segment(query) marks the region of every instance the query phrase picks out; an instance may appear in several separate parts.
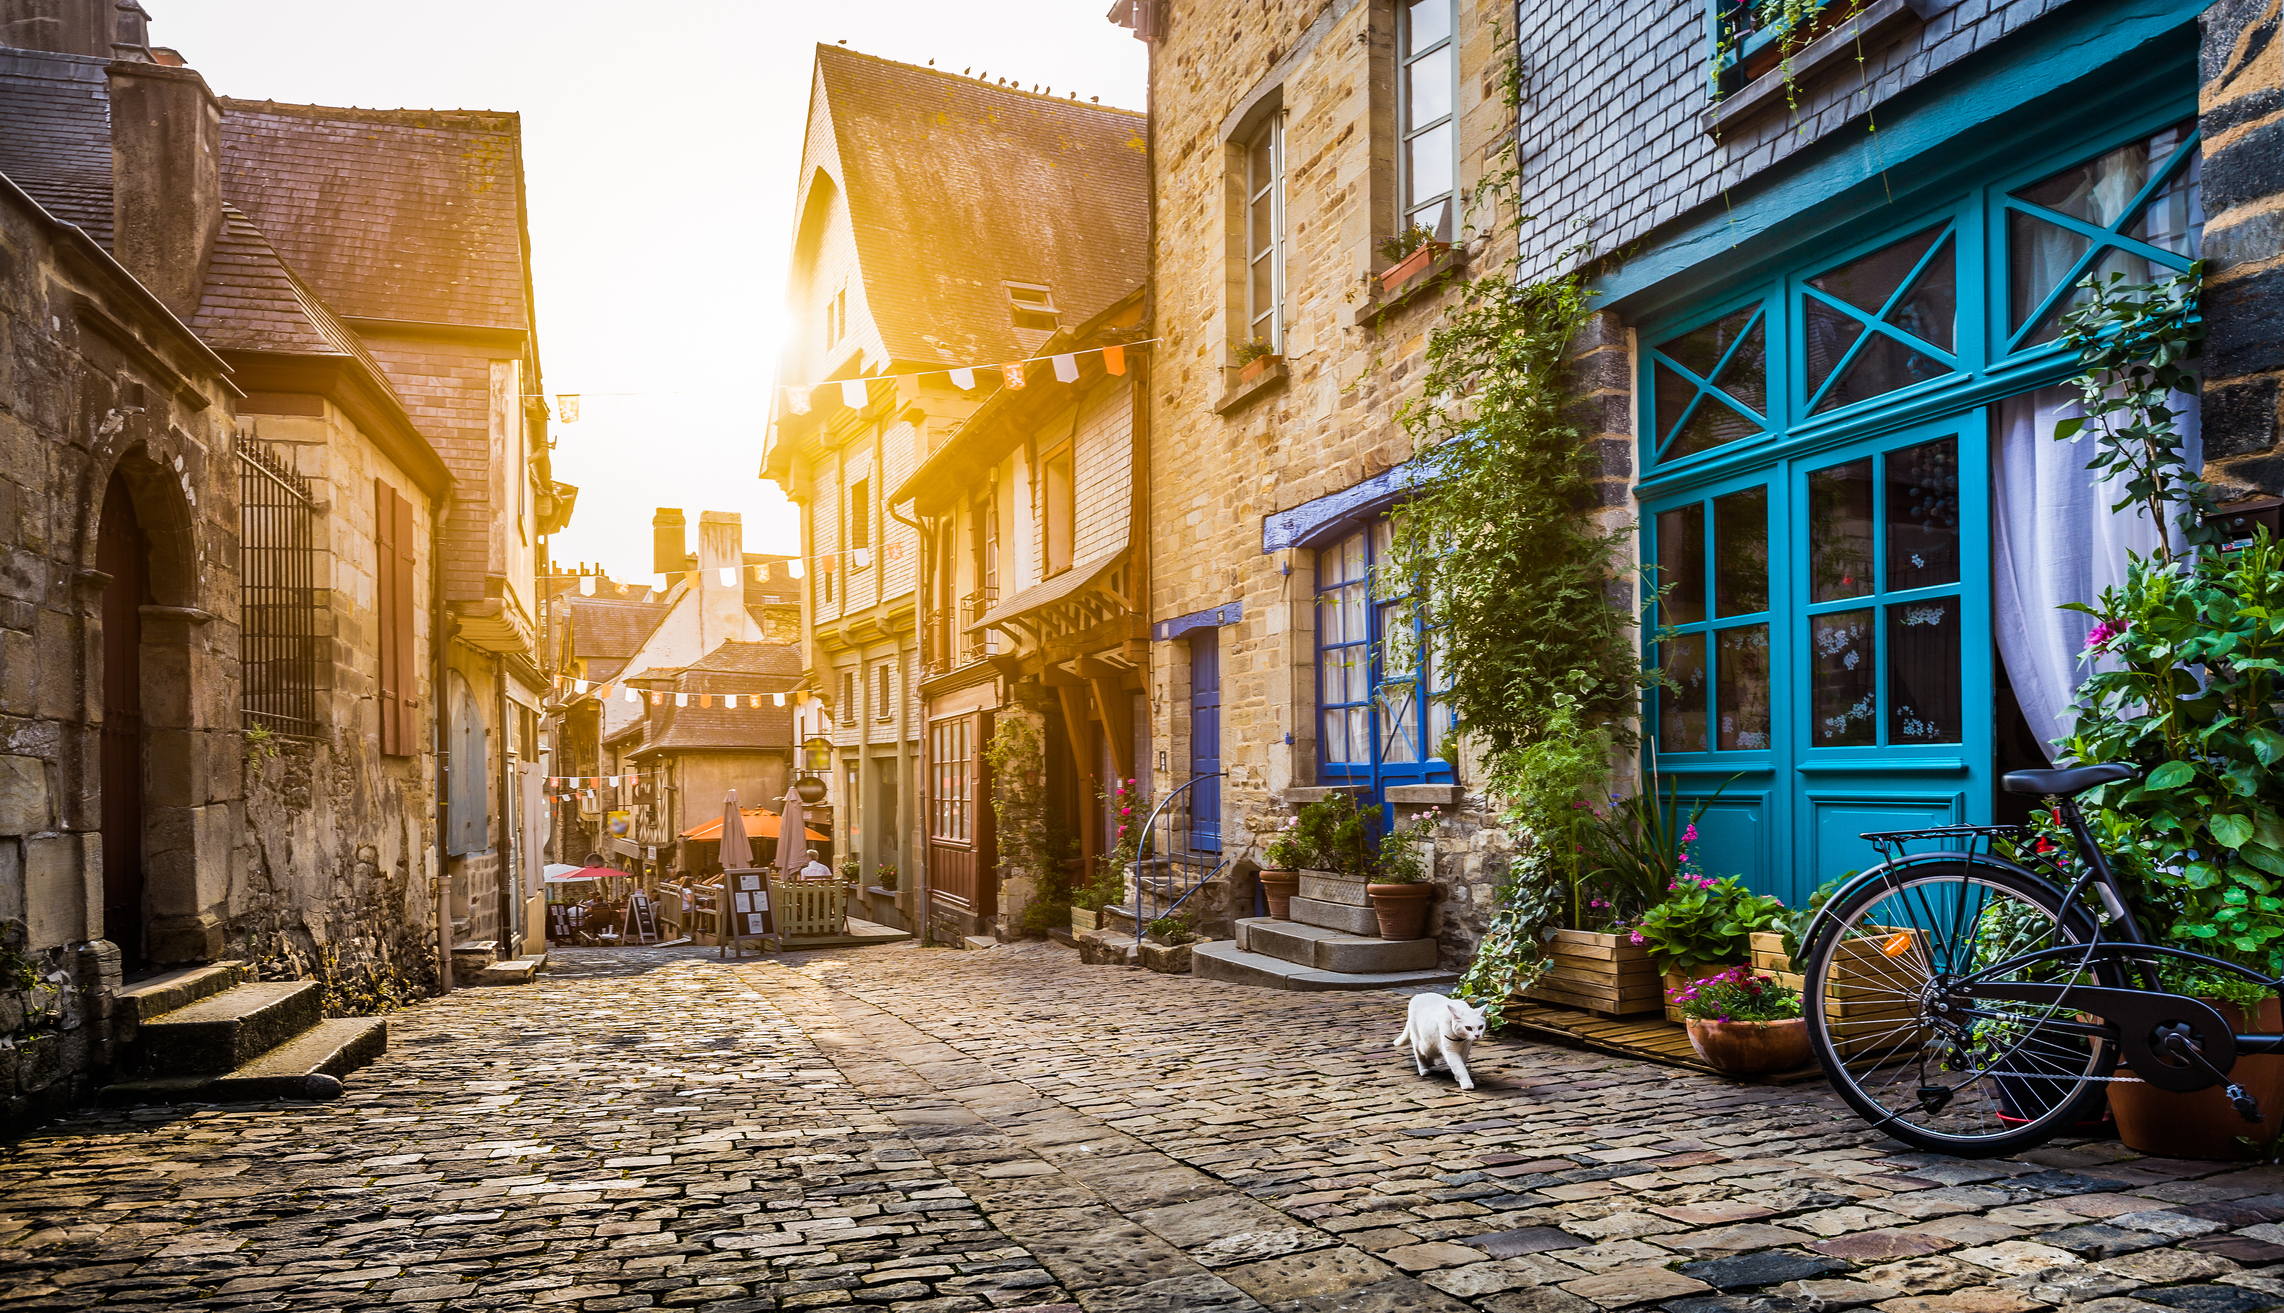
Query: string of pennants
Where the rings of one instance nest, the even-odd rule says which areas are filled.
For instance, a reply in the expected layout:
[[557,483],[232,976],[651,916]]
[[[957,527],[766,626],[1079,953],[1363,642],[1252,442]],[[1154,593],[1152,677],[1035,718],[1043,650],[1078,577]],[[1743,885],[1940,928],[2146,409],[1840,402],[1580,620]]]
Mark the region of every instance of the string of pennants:
[[978,363],[961,367],[872,376],[808,384],[779,384],[790,413],[797,415],[810,413],[817,393],[838,387],[841,403],[849,409],[863,409],[869,402],[869,384],[878,381],[901,381],[943,375],[962,391],[974,391],[979,371],[999,373],[1006,390],[1020,390],[1027,385],[1026,366],[1042,362],[1050,363],[1057,382],[1074,383],[1079,379],[1079,357],[1100,354],[1105,371],[1113,376],[1126,373],[1125,349],[1158,341],[1154,338],[1073,352],[1046,355],[1002,363]]
[[559,692],[567,683],[574,694],[584,696],[592,690],[600,700],[609,701],[614,695],[623,697],[626,702],[640,704],[647,698],[651,706],[665,706],[670,701],[672,706],[713,708],[718,700],[724,709],[739,709],[741,697],[747,709],[759,709],[766,697],[774,707],[785,707],[789,695],[782,691],[766,694],[668,692],[663,690],[642,690],[631,685],[581,679],[568,679],[558,676],[554,686]]
[[593,787],[620,788],[623,780],[625,787],[634,787],[641,778],[641,772],[627,771],[619,774],[609,775],[548,777],[546,787],[577,789]]

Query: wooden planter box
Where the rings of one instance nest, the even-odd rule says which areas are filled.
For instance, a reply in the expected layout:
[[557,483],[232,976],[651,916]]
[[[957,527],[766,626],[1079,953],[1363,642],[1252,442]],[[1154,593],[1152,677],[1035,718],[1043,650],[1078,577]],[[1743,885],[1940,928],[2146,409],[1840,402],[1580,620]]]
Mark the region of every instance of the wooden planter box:
[[1430,240],[1379,275],[1379,286],[1384,294],[1397,290],[1432,264],[1438,256],[1451,249],[1453,243]]
[[1559,929],[1549,947],[1549,966],[1524,995],[1531,1000],[1588,1011],[1604,1017],[1620,1017],[1658,1012],[1661,1001],[1660,980],[1645,947],[1633,945],[1625,935]]
[[[1899,1055],[1915,1048],[1917,1042],[1896,1032],[1899,1025],[1916,1015],[1912,1002],[1894,997],[1898,991],[1918,983],[1920,963],[1927,961],[1923,932],[1913,931],[1914,946],[1895,959],[1882,952],[1885,942],[1881,937],[1852,939],[1842,946],[1835,978],[1827,988],[1826,1011],[1835,1046],[1843,1058],[1876,1047],[1893,1048]],[[1781,934],[1761,933],[1752,936],[1753,969],[1805,993],[1806,982],[1783,952]]]
[[1093,931],[1103,928],[1103,917],[1099,910],[1074,907],[1070,909],[1072,931],[1076,932]]

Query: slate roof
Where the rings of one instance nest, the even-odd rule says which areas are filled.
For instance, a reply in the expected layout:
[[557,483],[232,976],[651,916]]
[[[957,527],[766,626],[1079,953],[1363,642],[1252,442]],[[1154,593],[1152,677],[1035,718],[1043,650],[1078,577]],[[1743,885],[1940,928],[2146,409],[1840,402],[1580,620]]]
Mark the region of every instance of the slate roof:
[[804,662],[799,644],[755,642],[729,642],[719,646],[699,661],[685,668],[687,673],[724,673],[783,676],[797,679],[804,671]]
[[586,660],[615,659],[622,665],[636,654],[670,609],[665,603],[635,602],[581,596],[569,599],[572,649],[575,656]]
[[792,707],[779,708],[766,703],[758,708],[665,707],[656,723],[657,731],[635,751],[641,755],[682,750],[791,750],[792,740]]
[[1014,329],[1004,281],[1047,285],[1063,324],[1083,323],[1141,283],[1145,275],[1147,198],[1144,116],[1135,112],[1023,92],[820,44],[816,86],[829,114],[863,274],[866,303],[893,360],[954,365],[1025,358],[1044,332]]
[[514,113],[347,109],[224,99],[224,197],[241,208],[274,240],[285,258],[344,316],[525,330],[532,326],[526,277],[519,116]]
[[[0,50],[0,168],[57,217],[79,227],[108,249],[113,237],[112,151],[105,61],[43,52]],[[285,263],[262,230],[241,210],[227,205],[200,306],[187,325],[213,349],[346,356],[360,361],[381,391],[396,397],[385,373],[357,337]]]

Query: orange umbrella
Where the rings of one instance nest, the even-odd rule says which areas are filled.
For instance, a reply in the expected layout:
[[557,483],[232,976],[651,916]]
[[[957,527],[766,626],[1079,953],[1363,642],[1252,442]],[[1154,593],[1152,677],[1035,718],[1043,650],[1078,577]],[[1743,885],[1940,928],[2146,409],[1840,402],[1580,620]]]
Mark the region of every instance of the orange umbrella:
[[[743,825],[750,838],[780,838],[782,823],[780,817],[764,808],[740,808]],[[723,824],[723,818],[716,818],[681,833],[680,838],[695,841],[710,841],[719,838]],[[811,828],[802,827],[802,831],[810,841],[829,842],[830,837]]]

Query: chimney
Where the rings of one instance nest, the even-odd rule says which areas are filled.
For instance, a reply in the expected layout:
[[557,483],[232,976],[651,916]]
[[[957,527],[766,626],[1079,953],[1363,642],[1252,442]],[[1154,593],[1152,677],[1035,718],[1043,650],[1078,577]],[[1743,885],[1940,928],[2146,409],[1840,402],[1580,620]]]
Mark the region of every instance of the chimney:
[[700,515],[699,538],[699,576],[701,600],[701,635],[704,648],[709,651],[720,643],[746,639],[753,622],[745,610],[744,566],[741,517],[738,513],[706,511]]
[[200,75],[193,70],[118,59],[107,66],[113,148],[114,256],[180,318],[191,319],[201,302],[208,269],[222,224],[220,106]]
[[658,508],[654,517],[654,572],[664,575],[678,575],[689,569],[686,542],[686,521],[681,508]]
[[114,0],[0,0],[0,46],[109,59],[113,54],[112,46],[120,23]]

